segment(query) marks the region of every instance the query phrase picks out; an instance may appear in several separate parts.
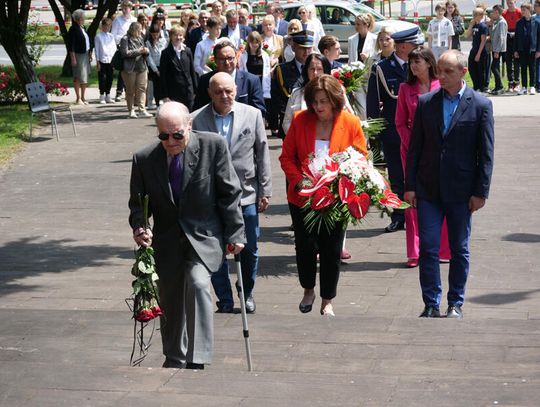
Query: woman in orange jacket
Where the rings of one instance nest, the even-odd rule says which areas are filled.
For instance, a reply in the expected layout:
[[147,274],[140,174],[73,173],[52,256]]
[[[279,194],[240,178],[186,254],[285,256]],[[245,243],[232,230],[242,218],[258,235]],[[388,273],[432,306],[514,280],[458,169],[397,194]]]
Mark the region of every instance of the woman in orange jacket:
[[307,109],[296,114],[292,122],[284,142],[280,162],[288,182],[287,197],[295,234],[296,259],[300,283],[304,289],[304,295],[299,305],[301,313],[310,312],[316,297],[314,289],[316,281],[317,253],[320,257],[320,278],[321,314],[334,316],[332,300],[335,296],[339,276],[341,248],[345,229],[341,223],[336,224],[335,228],[328,232],[324,227],[317,231],[308,232],[304,224],[305,213],[302,209],[305,199],[298,194],[301,188],[304,177],[301,166],[309,156],[321,150],[327,150],[330,155],[336,152],[341,152],[352,146],[367,156],[366,142],[359,118],[343,110],[345,99],[342,88],[337,79],[329,75],[323,75],[310,81],[305,88],[305,98]]

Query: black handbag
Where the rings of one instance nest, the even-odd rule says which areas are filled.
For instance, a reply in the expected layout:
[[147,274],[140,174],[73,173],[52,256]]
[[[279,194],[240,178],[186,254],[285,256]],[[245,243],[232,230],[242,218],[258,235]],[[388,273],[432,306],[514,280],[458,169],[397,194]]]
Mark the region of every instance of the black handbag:
[[123,57],[120,51],[121,50],[117,50],[113,56],[111,63],[114,69],[120,71],[124,70],[123,69]]

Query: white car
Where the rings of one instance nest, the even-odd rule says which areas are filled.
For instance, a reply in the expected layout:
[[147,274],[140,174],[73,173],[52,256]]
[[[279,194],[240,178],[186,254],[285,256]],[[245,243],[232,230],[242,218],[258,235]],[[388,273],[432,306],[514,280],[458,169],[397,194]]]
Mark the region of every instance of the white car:
[[[353,1],[339,0],[319,0],[314,3],[317,12],[317,16],[322,23],[326,34],[335,36],[339,39],[343,55],[348,53],[348,37],[356,33],[355,28],[355,19],[357,15],[366,13],[373,15],[375,22],[375,28],[374,32],[376,33],[384,26],[391,26],[400,31],[416,27],[416,25],[405,21],[388,19],[367,5]],[[311,2],[294,2],[281,5],[285,11],[285,18],[288,22],[292,19],[300,19],[298,15],[298,8],[302,5],[308,4]]]

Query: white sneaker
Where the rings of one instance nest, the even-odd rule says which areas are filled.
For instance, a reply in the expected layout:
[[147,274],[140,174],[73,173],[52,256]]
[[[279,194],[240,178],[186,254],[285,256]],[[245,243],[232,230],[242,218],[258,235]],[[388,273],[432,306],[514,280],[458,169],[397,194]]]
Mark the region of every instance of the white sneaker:
[[529,91],[530,96],[531,95],[535,95],[536,93],[536,89],[533,87],[531,87]]
[[121,102],[122,98],[121,99],[121,95],[117,95],[114,100],[116,101],[114,102]]
[[519,96],[520,95],[525,95],[527,94],[527,90],[528,89],[524,88],[518,91]]
[[140,111],[139,109],[139,115],[143,117],[152,117],[154,116],[145,109],[141,109]]
[[137,119],[138,117],[135,111],[133,110],[131,111],[130,112],[128,118],[132,118]]
[[113,104],[115,103],[114,98],[113,100],[109,94],[107,94],[105,98],[106,103]]
[[106,104],[105,97],[105,96],[103,93],[101,96],[100,94],[100,99],[99,103],[102,104]]

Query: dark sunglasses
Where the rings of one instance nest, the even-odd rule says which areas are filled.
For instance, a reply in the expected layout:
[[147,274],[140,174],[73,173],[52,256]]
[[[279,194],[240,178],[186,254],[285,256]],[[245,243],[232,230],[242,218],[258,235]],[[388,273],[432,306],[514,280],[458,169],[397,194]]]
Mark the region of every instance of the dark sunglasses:
[[169,136],[171,136],[176,140],[183,140],[185,136],[184,137],[184,132],[183,130],[171,134],[169,133],[159,133],[158,136],[159,140],[164,141],[168,140],[169,138]]

